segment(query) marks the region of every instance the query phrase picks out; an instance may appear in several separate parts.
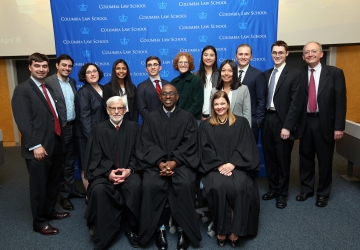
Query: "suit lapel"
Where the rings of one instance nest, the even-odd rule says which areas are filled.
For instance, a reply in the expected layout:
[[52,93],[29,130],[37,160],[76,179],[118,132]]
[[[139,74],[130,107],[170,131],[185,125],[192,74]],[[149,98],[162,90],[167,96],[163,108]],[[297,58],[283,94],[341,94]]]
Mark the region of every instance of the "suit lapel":
[[32,88],[35,93],[40,99],[46,107],[51,114],[52,114],[52,113],[46,99],[43,94],[35,83],[36,82],[34,82],[30,79],[29,81]]
[[232,112],[234,110],[235,102],[236,101],[239,94],[239,90],[240,86],[238,89],[232,91],[232,96],[230,104],[230,108]]
[[59,78],[58,80],[56,73],[55,75],[53,75],[52,79],[53,83],[53,86],[55,86],[55,91],[57,91],[61,97],[63,102],[65,103],[65,99],[60,85]]
[[318,91],[317,96],[319,96],[324,88],[326,84],[328,81],[329,77],[329,73],[325,65],[322,65],[322,66],[319,82]]
[[76,86],[75,81],[70,78],[69,81],[71,87],[75,96],[76,93]]
[[285,65],[284,69],[283,69],[281,74],[276,85],[276,88],[274,94],[274,96],[284,81],[286,77],[288,69],[287,65]]
[[[100,101],[100,103],[102,103],[105,108],[106,106],[105,101],[103,99],[100,95],[91,85],[92,84],[87,83],[83,86],[86,86],[94,96],[94,97]],[[103,91],[103,88],[101,84],[99,84],[100,87]]]
[[147,82],[149,90],[154,94],[158,95],[154,86],[151,80],[150,79],[149,77],[147,81]]
[[253,69],[251,65],[250,64],[245,74],[245,76],[242,81],[242,84],[243,82],[246,86],[247,85],[246,82],[251,76],[252,71]]

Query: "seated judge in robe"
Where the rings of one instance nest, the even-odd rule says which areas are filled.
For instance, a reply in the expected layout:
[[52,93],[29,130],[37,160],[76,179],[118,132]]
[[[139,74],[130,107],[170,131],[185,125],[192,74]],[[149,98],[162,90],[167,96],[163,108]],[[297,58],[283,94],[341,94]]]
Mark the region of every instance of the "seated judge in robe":
[[165,219],[161,216],[167,202],[169,204],[170,212],[174,220],[178,226],[178,236],[177,249],[187,249],[189,245],[189,240],[195,247],[199,244],[201,237],[199,226],[195,210],[195,187],[196,171],[200,163],[197,145],[197,122],[194,115],[180,108],[175,106],[179,96],[175,87],[171,84],[167,84],[162,88],[160,96],[162,104],[159,108],[148,114],[142,126],[140,136],[140,143],[136,155],[141,161],[140,165],[143,170],[142,199],[139,224],[139,241],[144,246],[152,237],[156,230],[156,245],[158,249],[168,249],[164,223]]
[[256,173],[259,169],[260,159],[256,143],[253,139],[253,135],[248,121],[243,117],[233,115],[230,109],[230,102],[227,94],[223,91],[219,91],[213,95],[211,105],[211,115],[210,119],[203,121],[199,129],[201,145],[201,166],[199,171],[204,174],[203,182],[204,186],[204,196],[207,200],[211,216],[213,220],[215,230],[217,234],[217,242],[219,246],[224,246],[228,238],[232,247],[236,247],[239,242],[239,237],[246,236],[255,236],[257,233],[259,217],[259,198],[258,187],[255,178]]
[[141,194],[141,178],[137,172],[138,168],[134,157],[135,147],[138,135],[139,125],[135,122],[123,119],[126,109],[126,98],[118,96],[113,96],[106,101],[107,109],[110,119],[96,125],[92,130],[89,137],[85,159],[85,178],[90,182],[87,190],[88,202],[85,218],[93,238],[95,249],[105,249],[120,229],[120,222],[124,211],[129,225],[124,231],[132,247],[138,247],[139,245],[137,238],[137,224],[140,210]]

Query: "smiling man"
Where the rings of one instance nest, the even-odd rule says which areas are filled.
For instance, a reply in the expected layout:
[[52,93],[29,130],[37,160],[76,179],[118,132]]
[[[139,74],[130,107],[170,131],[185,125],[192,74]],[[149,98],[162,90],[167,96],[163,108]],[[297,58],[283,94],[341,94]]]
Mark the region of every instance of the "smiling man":
[[269,191],[261,197],[264,200],[270,200],[277,197],[276,208],[285,208],[287,205],[291,160],[291,153],[293,148],[294,140],[298,138],[298,121],[300,113],[301,100],[299,97],[299,92],[298,71],[286,65],[286,59],[289,53],[287,44],[283,41],[279,40],[274,43],[271,48],[271,55],[275,66],[265,72],[265,77],[268,86],[266,108],[267,109],[263,126],[262,141],[266,164],[267,176],[269,183]]
[[59,113],[60,122],[65,142],[66,151],[64,157],[64,161],[62,165],[62,174],[63,172],[62,180],[60,184],[59,194],[60,198],[60,205],[67,210],[73,210],[74,207],[69,198],[85,198],[85,195],[76,190],[74,178],[74,165],[76,156],[73,129],[75,118],[75,105],[74,101],[76,92],[76,81],[72,78],[70,76],[73,67],[74,61],[68,54],[61,54],[56,60],[57,73],[45,79],[45,82],[53,89],[54,97],[57,102],[57,109]]
[[137,86],[137,108],[140,114],[143,119],[151,112],[158,108],[161,104],[160,97],[161,88],[165,85],[171,83],[161,78],[159,74],[162,68],[161,61],[157,56],[151,56],[146,59],[146,71],[148,72],[149,78],[142,82]]
[[265,116],[266,94],[266,84],[265,79],[263,73],[259,70],[251,66],[250,64],[252,57],[252,48],[247,44],[242,44],[237,47],[235,56],[238,63],[238,74],[240,82],[248,87],[250,93],[251,101],[252,124],[251,126],[254,136],[256,143],[258,142],[258,137],[259,129],[263,122]]
[[196,247],[201,239],[199,226],[197,222],[195,210],[195,188],[196,170],[199,165],[199,158],[197,144],[197,123],[194,116],[190,113],[176,106],[175,105],[179,97],[177,90],[172,84],[166,84],[161,91],[161,101],[163,105],[148,115],[142,126],[140,137],[140,144],[138,148],[136,156],[141,160],[141,167],[143,171],[142,199],[141,206],[139,236],[140,242],[143,246],[149,241],[156,230],[156,245],[158,249],[168,249],[168,245],[165,232],[165,219],[161,216],[167,202],[169,205],[171,214],[178,227],[178,238],[177,249],[187,249],[190,240]]

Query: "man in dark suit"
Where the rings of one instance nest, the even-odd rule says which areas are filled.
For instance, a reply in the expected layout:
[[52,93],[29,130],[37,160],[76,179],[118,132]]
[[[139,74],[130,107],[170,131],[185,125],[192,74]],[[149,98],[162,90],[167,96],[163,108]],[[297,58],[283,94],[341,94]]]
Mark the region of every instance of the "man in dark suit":
[[299,152],[300,156],[300,167],[301,193],[297,195],[296,201],[304,201],[314,195],[315,169],[315,154],[317,154],[319,170],[319,178],[318,187],[316,193],[317,197],[315,205],[319,207],[325,207],[327,205],[332,183],[332,163],[335,141],[342,139],[345,127],[346,109],[346,89],[344,73],[341,69],[331,66],[321,64],[320,60],[323,56],[322,46],[317,42],[308,42],[303,49],[303,58],[307,64],[301,72],[299,76],[300,90],[303,95],[302,109],[300,117],[299,130],[302,136],[300,140]]
[[76,155],[73,131],[73,125],[75,118],[75,106],[74,101],[76,90],[76,81],[72,78],[69,77],[74,63],[73,59],[67,54],[61,54],[56,60],[57,73],[45,79],[45,83],[53,89],[53,97],[56,101],[59,118],[62,129],[62,133],[65,143],[66,151],[64,157],[64,161],[62,165],[63,175],[60,185],[59,193],[60,199],[60,205],[67,210],[73,210],[74,207],[70,200],[70,197],[85,198],[85,195],[76,190],[74,179],[74,166]]
[[61,213],[57,212],[54,208],[56,203],[61,175],[61,168],[63,151],[61,135],[61,128],[53,96],[52,89],[44,84],[44,79],[49,71],[48,64],[49,60],[47,56],[39,53],[35,53],[29,56],[28,63],[31,77],[26,81],[16,86],[12,99],[12,106],[14,118],[22,135],[22,155],[25,159],[29,175],[31,205],[33,220],[33,230],[44,235],[51,235],[58,234],[59,230],[53,227],[49,224],[49,220],[66,218],[70,216],[69,212]]
[[238,62],[238,71],[239,81],[243,84],[247,86],[249,90],[251,99],[252,125],[252,130],[257,144],[258,141],[258,136],[259,130],[264,120],[265,115],[266,95],[266,84],[264,75],[261,71],[251,66],[250,62],[252,58],[252,48],[247,44],[242,44],[237,47],[236,55],[235,56]]
[[298,71],[286,65],[286,58],[289,54],[288,49],[288,45],[283,41],[279,40],[274,43],[271,48],[271,52],[275,67],[265,71],[265,76],[268,86],[266,108],[267,109],[263,126],[262,137],[262,143],[264,151],[268,182],[269,180],[269,191],[262,196],[262,200],[270,200],[277,197],[276,208],[285,208],[287,205],[287,200],[289,184],[291,157],[291,153],[293,148],[294,140],[298,138],[297,131],[297,123],[299,118],[301,107],[301,103],[299,97],[299,92]]
[[137,104],[138,110],[142,118],[145,119],[146,115],[151,112],[157,109],[161,104],[160,97],[159,97],[161,89],[164,85],[169,84],[169,82],[163,79],[161,79],[159,73],[162,68],[161,61],[157,56],[151,56],[146,59],[146,71],[148,72],[149,78],[142,82],[137,86]]

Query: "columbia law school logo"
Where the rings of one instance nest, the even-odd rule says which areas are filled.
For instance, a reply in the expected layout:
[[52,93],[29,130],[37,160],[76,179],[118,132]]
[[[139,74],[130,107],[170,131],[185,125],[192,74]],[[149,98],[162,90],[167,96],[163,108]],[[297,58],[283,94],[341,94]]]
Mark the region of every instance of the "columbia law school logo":
[[122,22],[127,22],[128,18],[128,16],[125,16],[124,14],[118,17],[121,23]]
[[208,38],[208,36],[202,35],[198,37],[200,43],[201,42],[207,42]]
[[167,3],[166,3],[162,1],[163,2],[159,3],[158,4],[159,9],[166,9],[167,7]]
[[247,29],[248,23],[243,22],[241,23],[238,24],[239,29]]
[[90,29],[86,27],[84,27],[80,29],[82,34],[89,34]]
[[124,37],[125,38],[120,39],[121,46],[122,45],[128,45],[129,41],[129,39],[128,39]]
[[240,6],[244,6],[248,4],[249,0],[239,0]]
[[165,48],[163,48],[159,50],[161,56],[162,55],[168,55],[168,52],[169,50]]
[[83,51],[82,52],[83,57],[90,57],[91,55],[91,51],[90,51],[86,49],[87,50]]
[[161,78],[164,78],[169,76],[169,71],[163,70],[159,72],[161,73],[160,74]]
[[199,19],[206,19],[208,15],[208,13],[204,13],[203,10],[200,14],[199,12],[198,15]]
[[167,32],[168,28],[168,26],[162,25],[163,26],[159,26],[158,28],[160,32]]
[[77,7],[80,9],[78,10],[83,11],[87,11],[88,7],[88,5],[86,5],[83,3]]

